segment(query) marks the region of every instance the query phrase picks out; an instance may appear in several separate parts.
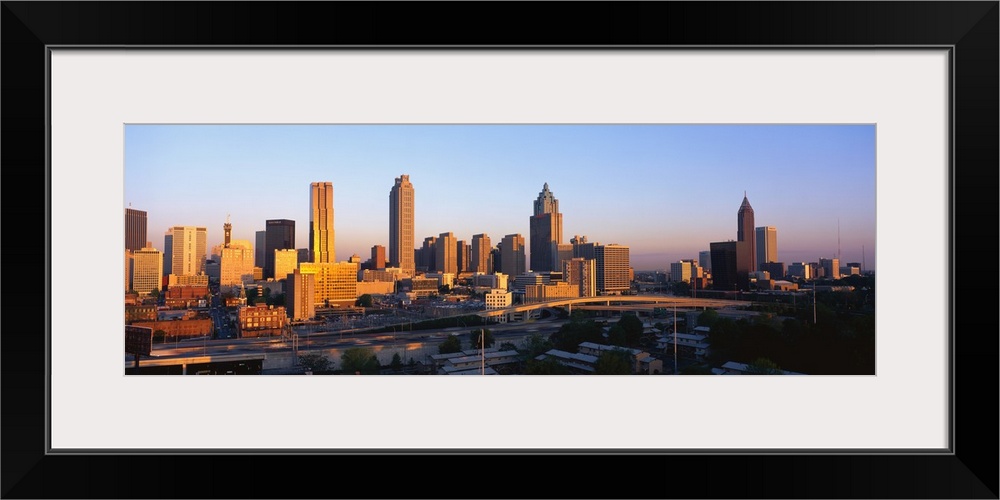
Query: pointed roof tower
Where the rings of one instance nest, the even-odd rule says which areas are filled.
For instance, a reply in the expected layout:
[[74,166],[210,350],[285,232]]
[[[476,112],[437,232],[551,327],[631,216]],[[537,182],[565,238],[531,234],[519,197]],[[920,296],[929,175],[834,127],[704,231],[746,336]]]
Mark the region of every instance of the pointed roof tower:
[[539,215],[545,213],[559,213],[558,204],[558,200],[555,199],[553,194],[549,189],[547,182],[543,184],[543,189],[539,194],[537,198],[534,202],[534,215]]
[[751,214],[753,211],[753,209],[749,202],[745,190],[743,200],[739,210],[739,212],[749,211]]

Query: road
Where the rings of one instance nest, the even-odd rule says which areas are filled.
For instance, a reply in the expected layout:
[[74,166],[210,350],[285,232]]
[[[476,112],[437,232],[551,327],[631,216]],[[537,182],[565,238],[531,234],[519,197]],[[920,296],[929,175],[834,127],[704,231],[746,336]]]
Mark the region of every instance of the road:
[[[468,334],[478,327],[456,327],[434,330],[423,330],[392,333],[366,333],[316,332],[299,334],[298,349],[321,349],[325,348],[377,346],[390,346],[403,342],[420,342],[433,345],[444,341],[449,334],[461,337],[464,343],[468,343]],[[290,350],[294,347],[289,339],[280,337],[238,339],[234,338],[218,339],[194,339],[173,343],[153,345],[152,356],[160,358],[230,354],[249,354]],[[557,331],[566,320],[549,319],[503,324],[494,324],[486,326],[492,333],[497,346],[510,338],[520,338],[527,334],[549,335]]]

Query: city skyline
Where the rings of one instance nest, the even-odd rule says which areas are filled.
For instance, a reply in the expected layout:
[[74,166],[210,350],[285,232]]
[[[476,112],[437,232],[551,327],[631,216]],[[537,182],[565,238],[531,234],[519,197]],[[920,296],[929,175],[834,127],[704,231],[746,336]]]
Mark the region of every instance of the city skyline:
[[[125,205],[148,213],[148,239],[161,251],[163,231],[175,225],[207,227],[210,248],[222,242],[225,219],[231,214],[234,238],[253,241],[268,219],[291,219],[301,227],[309,223],[309,186],[316,182],[332,182],[339,263],[354,254],[368,256],[373,245],[388,246],[389,213],[385,196],[400,175],[407,175],[415,190],[415,241],[449,232],[459,240],[471,241],[474,234],[487,234],[495,242],[510,234],[528,234],[533,202],[546,183],[560,205],[564,239],[584,234],[589,241],[630,246],[632,267],[637,270],[669,269],[671,262],[696,258],[711,242],[737,240],[737,213],[744,191],[755,212],[755,226],[773,226],[781,233],[778,260],[788,263],[840,256],[841,262],[864,262],[866,270],[876,269],[875,228],[875,126],[862,125],[126,125],[125,150]],[[308,234],[296,233],[296,248],[308,248]]]

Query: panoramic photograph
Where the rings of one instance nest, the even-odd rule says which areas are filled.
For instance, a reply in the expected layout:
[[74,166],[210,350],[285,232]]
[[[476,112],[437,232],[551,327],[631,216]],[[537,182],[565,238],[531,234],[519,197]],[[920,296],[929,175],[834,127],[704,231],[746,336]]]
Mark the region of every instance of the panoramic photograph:
[[124,375],[876,375],[876,127],[871,124],[761,124],[295,125],[124,125]]

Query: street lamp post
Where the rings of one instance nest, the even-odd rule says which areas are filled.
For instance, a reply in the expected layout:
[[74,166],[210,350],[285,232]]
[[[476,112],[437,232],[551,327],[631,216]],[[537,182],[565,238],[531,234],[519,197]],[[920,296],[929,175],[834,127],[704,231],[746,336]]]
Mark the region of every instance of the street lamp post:
[[674,303],[673,319],[674,333],[674,346],[673,350],[674,358],[674,375],[678,374],[677,344],[677,338],[676,307],[676,303]]

